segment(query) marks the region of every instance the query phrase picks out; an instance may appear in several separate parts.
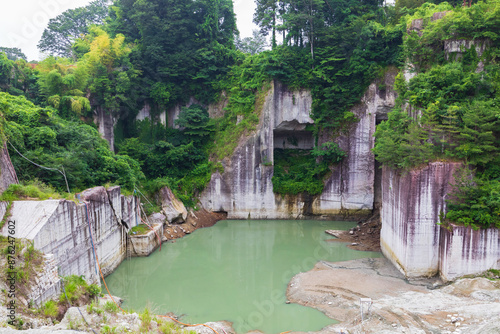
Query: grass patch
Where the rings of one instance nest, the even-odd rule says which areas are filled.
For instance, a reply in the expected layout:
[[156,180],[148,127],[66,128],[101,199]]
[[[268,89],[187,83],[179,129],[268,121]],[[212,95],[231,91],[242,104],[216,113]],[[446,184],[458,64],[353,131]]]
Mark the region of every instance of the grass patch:
[[42,309],[41,307],[42,314],[46,317],[53,318],[51,319],[56,319],[59,313],[57,302],[53,300],[50,300],[43,304]]
[[110,313],[115,314],[117,313],[119,309],[117,305],[112,301],[107,301],[104,305],[103,307],[104,311]]
[[100,287],[94,284],[89,284],[85,281],[84,276],[70,275],[72,276],[63,277],[64,286],[65,290],[63,292],[60,296],[59,301],[61,303],[67,303],[66,296],[72,305],[73,304],[82,305],[89,300],[99,295],[101,291]]
[[129,231],[129,235],[142,235],[147,234],[147,233],[152,230],[146,225],[144,224],[139,224],[139,225],[132,227]]
[[35,181],[30,181],[19,184],[12,184],[4,191],[0,197],[0,201],[9,201],[33,199],[34,200],[61,199],[65,199],[74,200],[74,194],[67,194],[69,193],[62,194],[58,192],[52,187],[41,182],[37,180],[33,180]]
[[92,301],[91,304],[87,305],[87,312],[90,314],[94,313],[98,315],[101,315],[103,312],[103,310],[97,306],[100,306],[94,301]]
[[148,333],[151,328],[152,315],[150,310],[146,307],[143,312],[139,314],[139,319],[140,317],[141,323],[140,332],[143,333]]
[[484,277],[485,277],[492,280],[499,280],[500,278],[500,270],[494,269],[490,269],[485,272]]

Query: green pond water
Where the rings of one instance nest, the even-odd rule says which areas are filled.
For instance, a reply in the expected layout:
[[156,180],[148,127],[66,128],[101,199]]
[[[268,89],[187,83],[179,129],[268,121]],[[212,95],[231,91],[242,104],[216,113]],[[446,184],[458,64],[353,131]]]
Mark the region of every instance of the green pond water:
[[320,260],[343,261],[367,257],[381,257],[380,253],[352,251],[343,243],[326,241],[332,237],[323,232],[327,229],[350,229],[356,223],[316,221],[298,221],[246,220],[242,221],[222,221],[213,227],[198,230],[190,235],[171,243],[163,243],[162,249],[145,258],[133,258],[124,262],[106,280],[112,294],[125,299],[124,307],[141,310],[148,305],[157,314],[171,312],[182,316],[183,321],[193,323],[224,320],[231,321],[236,331],[242,333],[255,329],[271,334],[287,331],[314,331],[336,322],[317,310],[294,304],[286,304],[285,292],[290,279],[297,273],[310,270]]

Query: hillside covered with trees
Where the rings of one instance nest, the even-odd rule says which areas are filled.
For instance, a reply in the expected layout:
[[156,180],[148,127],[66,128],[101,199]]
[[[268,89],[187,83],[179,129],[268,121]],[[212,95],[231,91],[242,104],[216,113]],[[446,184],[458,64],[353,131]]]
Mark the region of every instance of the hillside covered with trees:
[[[327,132],[333,139],[357,120],[351,109],[374,80],[383,76],[389,65],[400,69],[396,84],[398,95],[397,105],[387,121],[378,126],[374,154],[385,165],[405,170],[436,160],[464,161],[475,173],[475,179],[465,172],[458,185],[447,216],[442,219],[477,226],[500,226],[500,168],[499,52],[500,1],[489,0],[463,6],[462,2],[423,3],[416,1],[397,1],[394,7],[377,0],[320,0],[296,1],[258,0],[254,20],[261,29],[251,40],[239,40],[232,0],[116,0],[112,3],[96,0],[86,7],[68,11],[51,20],[38,46],[50,55],[38,63],[28,63],[20,50],[4,50],[0,55],[0,108],[2,115],[2,132],[20,179],[24,182],[42,181],[63,192],[67,188],[60,174],[37,167],[23,157],[49,168],[64,169],[72,192],[105,183],[120,184],[130,191],[137,187],[151,195],[167,184],[186,205],[196,206],[196,197],[209,181],[212,173],[222,169],[221,161],[232,154],[240,138],[254,130],[259,121],[258,109],[272,81],[277,80],[289,87],[310,89],[313,97],[312,118],[316,123],[309,129],[316,138]],[[273,180],[275,191],[282,194],[321,193],[329,167],[341,161],[347,154],[332,140],[298,156],[283,151],[276,159]],[[118,120],[115,129],[115,153],[100,136],[92,119],[98,108]],[[456,55],[445,52],[445,42],[465,39],[488,45],[480,55],[473,46]],[[190,100],[198,101],[182,111],[173,128],[165,127],[159,120],[161,112]],[[228,99],[224,114],[218,118],[209,118],[208,105]],[[137,120],[136,116],[145,105],[149,106],[152,119]],[[412,21],[423,18],[422,32],[410,31]],[[271,44],[262,52],[262,36],[268,36]],[[432,14],[448,12],[442,19],[431,21]],[[402,71],[413,72],[413,78],[406,82]]]

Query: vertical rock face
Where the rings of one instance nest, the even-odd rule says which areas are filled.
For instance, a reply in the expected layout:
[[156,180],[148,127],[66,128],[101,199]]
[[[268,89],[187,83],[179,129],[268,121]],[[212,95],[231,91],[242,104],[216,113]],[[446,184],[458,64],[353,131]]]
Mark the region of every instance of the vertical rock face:
[[18,183],[17,175],[15,170],[12,164],[7,148],[6,143],[4,143],[2,148],[0,152],[0,194],[7,189],[9,185],[14,183]]
[[[305,195],[289,196],[274,195],[272,182],[274,155],[274,148],[312,148],[314,143],[311,133],[306,130],[306,126],[314,122],[310,117],[312,101],[311,93],[305,90],[291,91],[284,85],[275,82],[265,100],[260,116],[260,121],[255,133],[241,141],[233,155],[224,166],[224,174],[215,173],[200,199],[206,210],[228,212],[228,218],[279,218],[297,218],[310,215],[334,215],[338,217],[350,218],[366,214],[372,210],[374,198],[374,178],[375,160],[371,151],[374,143],[373,136],[378,115],[382,118],[394,105],[394,93],[392,87],[394,82],[395,72],[389,72],[379,85],[372,83],[360,103],[352,110],[359,120],[346,134],[334,139],[349,155],[340,165],[333,167],[332,174],[326,182],[323,194],[313,197]],[[293,135],[298,142],[293,147],[284,140]],[[320,138],[319,144],[332,139],[332,135],[326,134]]]
[[107,140],[110,146],[110,150],[114,152],[114,127],[117,121],[112,115],[101,107],[97,107],[94,113],[94,123],[98,126],[98,130],[102,137]]
[[[135,225],[137,204],[135,197],[126,197],[120,194],[120,187],[111,188],[97,187],[85,191],[81,194],[81,198],[87,205],[64,200],[30,201],[14,201],[11,210],[12,215],[10,220],[15,221],[15,237],[31,240],[36,248],[48,256],[52,256],[58,268],[60,276],[77,275],[84,275],[88,282],[98,282],[100,277],[94,259],[94,251],[92,245],[94,245],[99,262],[104,275],[108,274],[117,267],[126,256],[126,240],[127,226]],[[38,289],[36,293],[44,299],[50,294],[45,291],[59,291],[51,285],[41,280],[42,289]],[[6,234],[5,226],[1,234]]]
[[213,174],[209,184],[201,195],[200,199],[205,209],[212,211],[221,211],[228,212],[228,218],[266,218],[270,219],[283,218],[294,218],[302,214],[303,203],[296,197],[284,197],[274,194],[271,178],[273,174],[274,148],[274,134],[275,130],[281,131],[304,130],[307,125],[313,123],[310,114],[312,98],[309,92],[304,90],[291,92],[279,83],[274,83],[265,100],[260,116],[259,124],[255,133],[248,137],[239,144],[229,161],[225,162],[223,174],[217,173]]
[[381,249],[385,256],[401,271],[408,277],[431,276],[437,274],[439,267],[439,256],[440,228],[438,224],[440,212],[445,212],[446,206],[445,200],[447,195],[451,190],[451,185],[455,171],[460,167],[462,163],[452,163],[434,162],[423,168],[411,171],[406,174],[402,174],[386,167],[383,168],[382,179],[382,202],[381,219],[382,223],[381,238]]
[[55,259],[53,254],[49,254],[44,256],[42,270],[39,271],[36,280],[39,283],[30,287],[31,291],[28,293],[27,300],[32,301],[36,307],[40,307],[44,301],[51,299],[53,296],[57,295],[60,289],[61,279],[58,273],[57,263]]
[[131,235],[129,240],[127,252],[129,257],[144,257],[149,255],[155,251],[160,245],[162,240],[163,232],[163,223],[158,224],[153,224],[152,226],[153,230],[150,230],[148,233],[140,235]]
[[439,269],[441,278],[446,281],[452,280],[465,275],[478,274],[489,269],[500,269],[500,237],[499,230],[494,228],[475,230],[469,227],[452,225],[447,229],[441,228],[440,245],[440,260]]
[[[354,124],[346,135],[342,135],[335,140],[343,150],[348,153],[347,157],[334,169],[331,177],[327,180],[324,191],[319,198],[313,205],[314,211],[320,214],[329,214],[352,215],[357,212],[362,215],[372,210],[374,202],[375,158],[371,150],[374,145],[374,134],[377,120],[381,121],[387,118],[387,113],[394,107],[395,95],[393,88],[396,71],[392,70],[388,72],[382,81],[371,84],[362,98],[361,102],[351,110],[359,121]],[[320,144],[331,139],[327,136],[320,139]]]

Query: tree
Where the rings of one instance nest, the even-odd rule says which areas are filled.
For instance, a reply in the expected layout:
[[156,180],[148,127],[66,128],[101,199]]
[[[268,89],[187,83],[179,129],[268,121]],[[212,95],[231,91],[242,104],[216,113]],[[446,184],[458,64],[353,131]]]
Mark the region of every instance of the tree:
[[131,56],[134,66],[142,70],[141,97],[151,102],[151,96],[156,95],[156,83],[161,82],[168,90],[169,106],[188,99],[193,96],[203,103],[211,102],[217,95],[217,87],[233,63],[236,55],[234,51],[234,37],[237,32],[232,0],[176,0],[119,0],[113,8],[109,28],[112,35],[123,33],[129,43],[138,43]]
[[108,12],[108,0],[95,0],[86,6],[68,10],[55,18],[50,20],[48,26],[44,31],[37,47],[44,52],[48,52],[53,55],[64,57],[71,57],[75,58],[75,54],[72,49],[72,46],[75,41],[85,36],[88,32],[89,27],[94,24],[99,25],[103,24],[105,18]]
[[460,137],[461,145],[457,147],[458,155],[473,164],[484,165],[493,160],[498,156],[500,149],[498,145],[500,137],[500,120],[498,116],[500,109],[494,101],[494,100],[488,101],[477,101],[471,104],[462,117],[464,126],[461,130]]
[[294,44],[302,46],[303,44],[303,37],[306,37],[309,45],[312,59],[314,59],[314,45],[316,37],[316,30],[321,28],[324,22],[324,10],[325,0],[301,0],[299,1],[290,1],[285,14],[283,14],[284,20],[284,26],[289,32],[286,38],[287,41],[294,40]]
[[186,136],[191,140],[197,143],[201,143],[204,137],[206,137],[213,133],[214,129],[214,124],[210,120],[207,110],[199,105],[194,104],[187,108],[183,108],[178,118],[175,122],[177,125],[183,128],[182,130],[185,136]]
[[253,30],[252,37],[246,37],[242,39],[237,39],[235,44],[236,48],[244,53],[248,53],[254,55],[263,51],[267,45],[265,37],[257,30]]
[[60,110],[62,116],[67,117],[81,116],[86,112],[90,111],[90,104],[88,99],[83,95],[87,85],[88,75],[83,67],[74,65],[67,58],[57,59],[53,57],[48,57],[38,65],[39,75],[39,80],[40,90],[47,103],[55,108]]
[[9,60],[13,60],[14,61],[20,59],[24,59],[26,62],[27,58],[26,55],[20,50],[22,49],[16,48],[0,47],[0,52],[4,52],[7,56]]
[[277,43],[276,36],[276,32],[278,25],[280,3],[283,1],[275,0],[255,0],[257,6],[255,11],[253,20],[255,24],[259,25],[261,28],[261,32],[264,36],[268,35],[270,30],[272,32],[271,43],[272,48],[276,47]]

